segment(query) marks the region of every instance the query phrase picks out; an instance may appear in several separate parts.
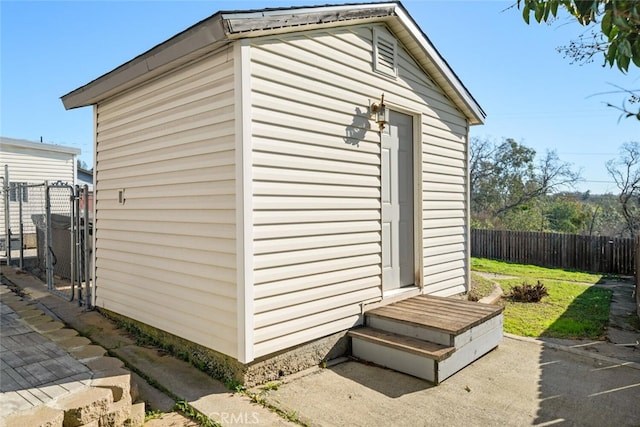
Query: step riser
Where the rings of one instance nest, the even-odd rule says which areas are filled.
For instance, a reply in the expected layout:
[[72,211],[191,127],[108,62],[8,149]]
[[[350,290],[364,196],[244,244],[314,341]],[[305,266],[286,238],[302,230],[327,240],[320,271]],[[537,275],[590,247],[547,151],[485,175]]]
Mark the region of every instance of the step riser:
[[503,315],[500,314],[466,331],[459,335],[454,337],[452,345],[457,349],[459,349],[482,336],[496,329],[500,329],[501,332],[503,328]]
[[435,373],[435,369],[436,362],[430,359],[411,353],[381,345],[353,337],[352,340],[352,350],[355,357],[401,372],[421,378],[431,382],[436,382]]
[[366,316],[366,325],[376,329],[378,329],[431,342],[447,346],[453,346],[454,340],[450,334],[439,331],[426,327],[393,320],[394,319],[383,318],[376,316]]
[[355,357],[404,373],[418,377],[437,384],[448,378],[495,348],[501,343],[503,338],[502,321],[502,314],[486,324],[480,325],[468,331],[470,339],[449,357],[438,362],[426,357],[382,344],[370,342],[355,336],[352,337],[352,352]]
[[[475,338],[456,350],[450,357],[439,362],[438,367],[438,379],[440,382],[451,376],[475,361],[498,346],[502,341],[503,337],[502,320],[502,315],[500,315],[498,325],[481,335],[475,331]],[[469,332],[481,328],[484,324],[474,328]]]

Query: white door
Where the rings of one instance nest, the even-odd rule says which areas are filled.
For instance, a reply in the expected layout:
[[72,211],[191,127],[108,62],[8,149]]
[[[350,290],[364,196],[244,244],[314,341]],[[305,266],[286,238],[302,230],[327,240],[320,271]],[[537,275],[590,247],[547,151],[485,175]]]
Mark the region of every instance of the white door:
[[387,291],[406,286],[414,285],[414,236],[413,229],[414,225],[413,168],[413,117],[390,110],[389,122],[382,134],[382,242],[383,290]]

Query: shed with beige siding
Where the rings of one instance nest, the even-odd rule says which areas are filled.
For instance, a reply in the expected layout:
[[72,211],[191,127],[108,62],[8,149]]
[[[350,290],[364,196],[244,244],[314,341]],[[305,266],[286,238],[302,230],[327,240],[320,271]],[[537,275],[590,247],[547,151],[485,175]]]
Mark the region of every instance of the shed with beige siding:
[[[399,2],[217,13],[110,72],[62,97],[66,109],[93,105],[95,121],[95,305],[226,355],[246,366],[313,341],[342,332],[360,323],[366,305],[420,294],[453,295],[467,291],[469,272],[468,227],[468,126],[483,123],[484,112]],[[388,115],[372,112],[383,101]]]

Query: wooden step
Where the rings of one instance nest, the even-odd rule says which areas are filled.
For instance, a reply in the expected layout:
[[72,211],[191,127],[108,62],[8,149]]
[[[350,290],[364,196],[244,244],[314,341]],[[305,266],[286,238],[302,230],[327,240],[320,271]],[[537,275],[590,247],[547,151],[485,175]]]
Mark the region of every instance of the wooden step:
[[370,342],[375,343],[416,354],[425,357],[438,361],[442,360],[448,357],[455,351],[455,347],[448,347],[438,344],[390,332],[367,327],[362,327],[348,331],[348,336],[359,338]]
[[348,332],[352,342],[352,352],[355,357],[388,368],[424,379],[437,384],[439,382],[438,369],[439,359],[449,356],[454,349],[388,332],[376,330],[371,328],[363,327]]
[[392,319],[397,322],[401,322],[423,327],[453,335],[458,335],[492,318],[500,315],[503,311],[503,307],[449,298],[426,295],[420,295],[366,312],[367,316]]
[[503,337],[503,308],[496,306],[448,298],[421,295],[413,297],[365,312],[365,327],[358,328],[349,332],[352,342],[352,351],[354,356],[395,370],[422,378],[437,384],[476,360],[499,345]]

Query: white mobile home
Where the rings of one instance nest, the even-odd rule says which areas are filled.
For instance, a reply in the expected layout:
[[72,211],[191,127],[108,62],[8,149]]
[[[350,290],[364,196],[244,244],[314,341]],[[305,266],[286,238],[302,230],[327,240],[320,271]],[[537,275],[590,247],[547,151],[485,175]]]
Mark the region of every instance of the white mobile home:
[[[8,200],[12,228],[14,233],[18,232],[17,225],[19,221],[19,199],[22,195],[23,208],[28,212],[37,213],[44,213],[44,198],[40,197],[29,200],[27,189],[22,189],[22,194],[17,193],[17,184],[41,184],[46,181],[53,182],[61,181],[70,185],[75,185],[76,175],[77,157],[80,153],[80,149],[71,147],[4,137],[0,137],[0,184],[8,193],[8,198],[0,197],[0,235],[4,237],[6,231],[4,201]],[[34,228],[32,222],[25,222],[25,233],[34,233]]]
[[400,3],[395,2],[217,13],[62,98],[66,109],[93,106],[95,119],[95,305],[210,349],[246,367],[318,339],[340,334],[361,323],[367,307],[421,294],[448,296],[466,292],[469,276],[468,225],[468,127],[484,122],[484,112]]

